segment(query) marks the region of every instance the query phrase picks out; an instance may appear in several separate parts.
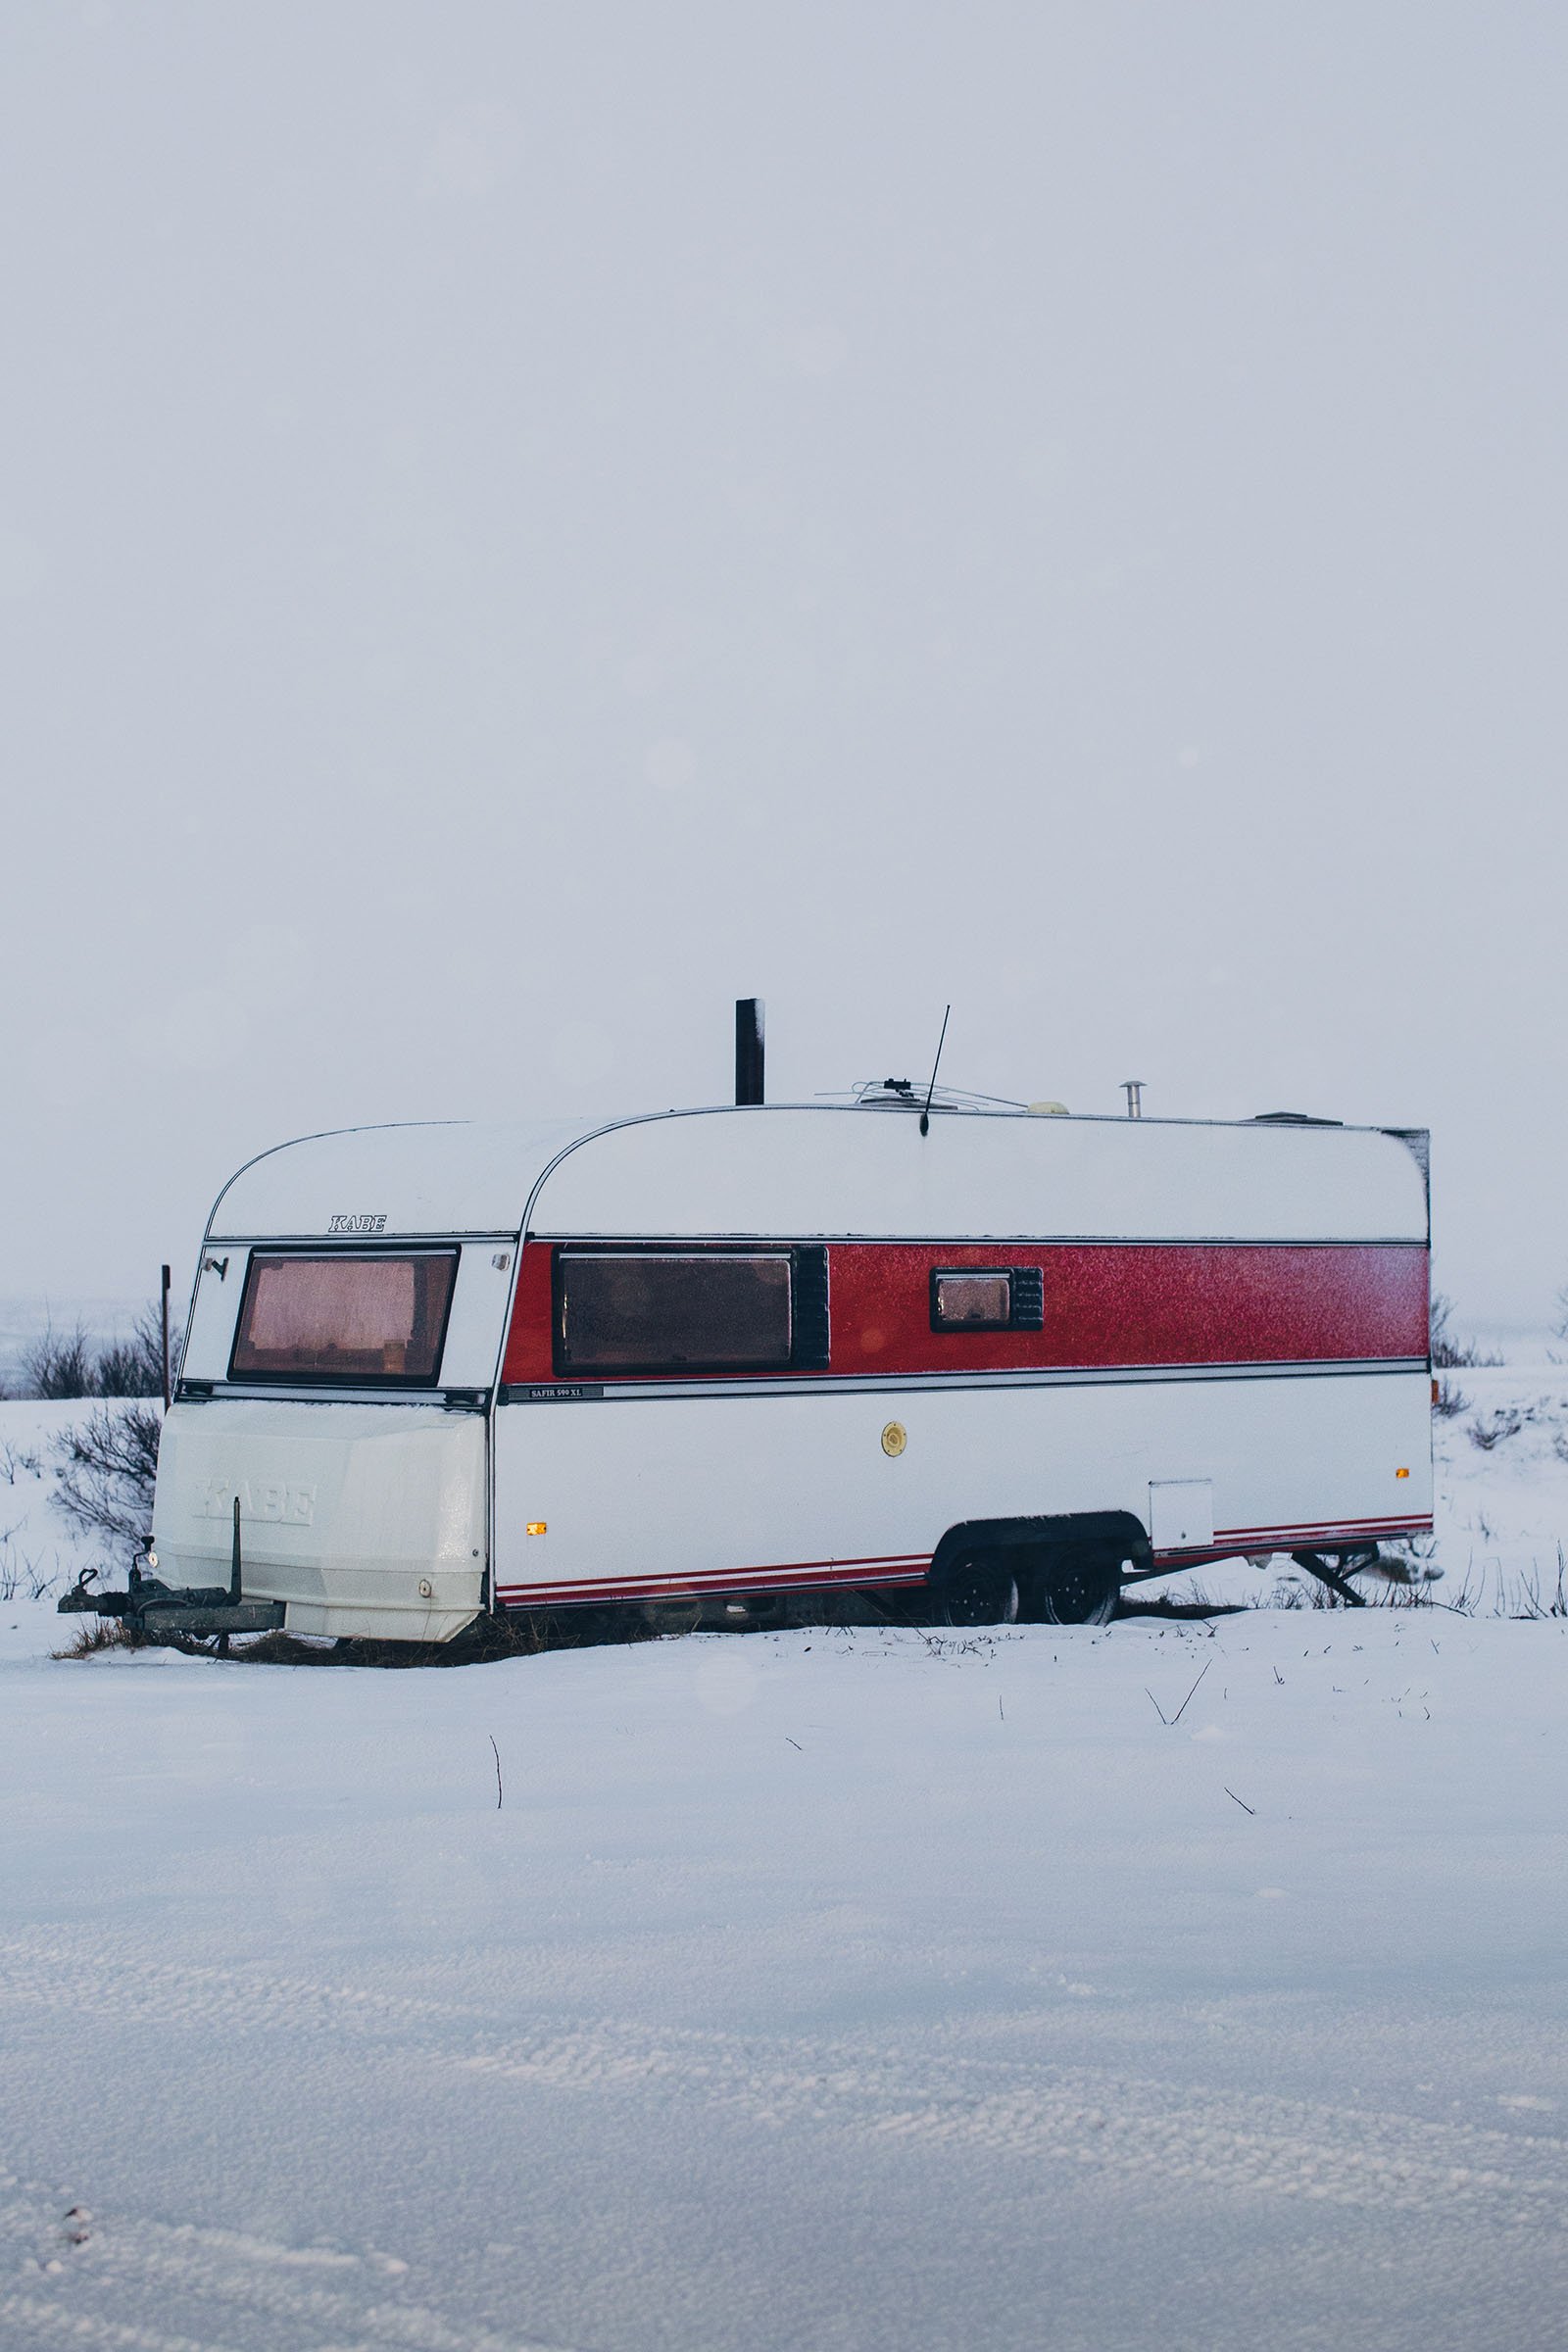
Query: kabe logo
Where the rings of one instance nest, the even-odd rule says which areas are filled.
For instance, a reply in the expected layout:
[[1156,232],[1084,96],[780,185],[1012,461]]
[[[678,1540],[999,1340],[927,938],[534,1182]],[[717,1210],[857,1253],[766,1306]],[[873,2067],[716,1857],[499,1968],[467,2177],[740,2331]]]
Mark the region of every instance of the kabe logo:
[[378,1235],[385,1232],[388,1217],[385,1212],[377,1214],[363,1212],[355,1214],[333,1214],[329,1219],[327,1234]]
[[314,1486],[293,1485],[282,1481],[249,1481],[235,1482],[215,1478],[209,1480],[200,1515],[231,1523],[236,1494],[239,1501],[242,1526],[252,1521],[307,1527],[313,1522],[317,1492]]

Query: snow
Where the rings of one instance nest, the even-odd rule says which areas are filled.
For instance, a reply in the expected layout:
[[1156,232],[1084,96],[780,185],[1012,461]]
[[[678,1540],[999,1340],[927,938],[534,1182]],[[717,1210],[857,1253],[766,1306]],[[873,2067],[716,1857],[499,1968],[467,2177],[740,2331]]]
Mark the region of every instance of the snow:
[[[9,1798],[0,1885],[0,2346],[219,2352],[706,2352],[707,2347],[1227,2352],[1229,2347],[1556,2345],[1568,2274],[1568,1893],[1562,1825],[1568,1624],[1419,1608],[1256,1610],[1204,1625],[1004,1629],[965,1637],[863,1628],[696,1638],[447,1670],[356,1673],[121,1652],[54,1662],[72,1623],[18,1592],[0,1611],[0,1767]],[[1462,1375],[1471,1413],[1440,1425],[1442,1592],[1549,1562],[1568,1516],[1568,1380],[1549,1370]],[[1487,1452],[1466,1435],[1476,1414],[1538,1410]],[[72,1408],[4,1406],[0,1447],[37,1420]]]

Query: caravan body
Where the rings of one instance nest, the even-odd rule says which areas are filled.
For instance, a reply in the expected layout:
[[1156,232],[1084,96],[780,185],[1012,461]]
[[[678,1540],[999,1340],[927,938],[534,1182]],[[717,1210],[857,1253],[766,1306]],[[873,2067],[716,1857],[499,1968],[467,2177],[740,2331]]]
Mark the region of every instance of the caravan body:
[[226,1580],[237,1498],[246,1596],[281,1602],[299,1632],[444,1641],[485,1609],[744,1599],[816,1589],[914,1587],[990,1545],[1038,1570],[1076,1531],[1146,1570],[1280,1547],[1347,1554],[1431,1527],[1425,1138],[1307,1123],[1084,1119],[936,1106],[928,1127],[896,1103],[699,1109],[590,1127],[440,1125],[353,1130],[283,1146],[241,1170],[217,1202],[201,1255],[176,1398],[166,1427],[153,1532],[161,1578],[194,1588]]

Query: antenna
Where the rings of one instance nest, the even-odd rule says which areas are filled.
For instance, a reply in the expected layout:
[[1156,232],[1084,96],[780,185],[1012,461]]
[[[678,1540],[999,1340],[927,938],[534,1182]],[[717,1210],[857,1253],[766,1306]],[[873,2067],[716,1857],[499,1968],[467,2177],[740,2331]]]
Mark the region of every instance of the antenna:
[[949,1018],[951,1014],[951,1003],[946,1007],[926,1101],[920,1115],[919,1131],[923,1138],[929,1131],[929,1114]]

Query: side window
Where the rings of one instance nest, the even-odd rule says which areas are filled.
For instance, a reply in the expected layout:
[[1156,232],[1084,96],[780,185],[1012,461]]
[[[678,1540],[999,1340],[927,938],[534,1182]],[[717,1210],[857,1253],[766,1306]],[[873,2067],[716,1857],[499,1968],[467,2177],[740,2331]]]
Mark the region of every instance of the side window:
[[[817,1256],[811,1251],[561,1250],[556,1267],[555,1360],[558,1371],[575,1373],[781,1372],[800,1362],[791,1259]],[[815,1322],[825,1323],[825,1281],[820,1305],[813,1295],[804,1298],[799,1339],[808,1342]]]
[[930,1280],[930,1319],[932,1331],[947,1332],[1016,1330],[1042,1330],[1044,1323],[1043,1269],[1038,1267],[933,1269]]

